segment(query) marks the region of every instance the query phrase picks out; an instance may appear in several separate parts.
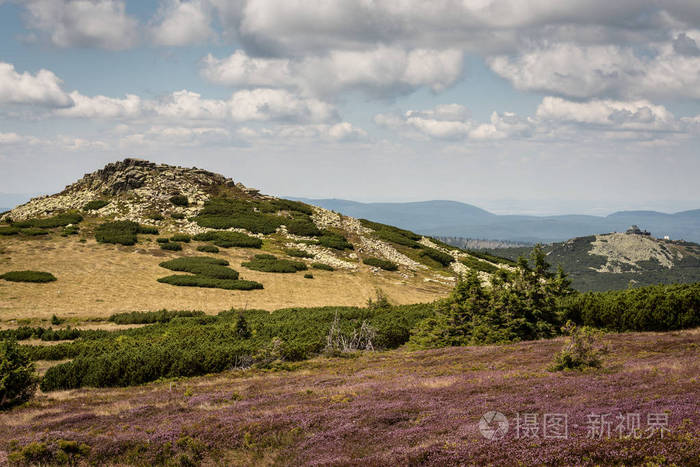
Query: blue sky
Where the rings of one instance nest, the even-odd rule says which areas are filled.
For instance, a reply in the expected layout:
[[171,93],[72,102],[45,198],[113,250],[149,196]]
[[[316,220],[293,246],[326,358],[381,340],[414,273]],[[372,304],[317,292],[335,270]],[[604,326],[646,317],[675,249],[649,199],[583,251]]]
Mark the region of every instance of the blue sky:
[[700,145],[700,4],[693,0],[661,3],[643,0],[553,2],[541,0],[406,1],[196,0],[0,0],[0,193],[52,193],[105,163],[128,156],[216,170],[270,194],[377,201],[449,199],[472,203],[496,212],[605,214],[620,209],[654,209],[671,212],[700,207]]

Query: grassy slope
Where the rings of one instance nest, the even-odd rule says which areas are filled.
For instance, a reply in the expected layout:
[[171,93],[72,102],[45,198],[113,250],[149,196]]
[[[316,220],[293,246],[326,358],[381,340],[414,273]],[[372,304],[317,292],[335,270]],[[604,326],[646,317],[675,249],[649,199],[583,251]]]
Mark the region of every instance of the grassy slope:
[[0,320],[23,318],[49,318],[53,313],[65,317],[105,317],[115,312],[163,309],[196,309],[208,312],[217,312],[231,307],[242,308],[278,309],[292,306],[365,305],[368,299],[376,297],[376,289],[381,288],[392,302],[399,304],[432,301],[447,294],[451,287],[434,282],[424,282],[420,272],[416,277],[405,279],[396,273],[372,274],[367,266],[360,265],[357,272],[332,271],[314,271],[314,280],[303,279],[303,274],[272,274],[242,268],[240,264],[262,251],[239,248],[222,249],[216,256],[228,260],[243,278],[264,283],[265,290],[245,291],[176,287],[156,282],[171,272],[158,266],[160,262],[184,255],[203,255],[196,251],[197,242],[183,245],[182,252],[167,252],[160,249],[157,243],[140,240],[136,246],[128,247],[96,243],[93,238],[79,244],[77,236],[61,237],[53,234],[50,239],[0,238],[0,273],[20,269],[33,269],[51,271],[59,280],[48,284],[29,284],[0,282]]
[[[605,336],[612,349],[603,370],[589,373],[548,373],[545,368],[562,343],[560,339],[501,346],[451,348],[432,351],[368,353],[354,359],[317,359],[293,365],[290,372],[241,371],[212,376],[125,389],[81,390],[40,395],[32,404],[0,414],[0,464],[10,448],[11,439],[23,445],[32,440],[55,442],[60,438],[80,441],[91,445],[90,457],[98,463],[117,460],[145,463],[176,459],[181,455],[228,464],[264,464],[299,465],[304,463],[370,465],[421,463],[432,465],[480,464],[639,464],[649,461],[690,465],[700,460],[700,395],[698,388],[700,329],[679,332],[612,334]],[[587,439],[586,415],[594,413],[642,413],[642,428],[646,427],[646,414],[668,411],[670,433],[645,440],[619,440],[614,430],[612,439]],[[568,413],[570,440],[515,440],[512,419],[516,412],[545,413]],[[488,410],[497,410],[509,417],[512,425],[505,439],[496,443],[482,439],[477,427],[479,418]]]

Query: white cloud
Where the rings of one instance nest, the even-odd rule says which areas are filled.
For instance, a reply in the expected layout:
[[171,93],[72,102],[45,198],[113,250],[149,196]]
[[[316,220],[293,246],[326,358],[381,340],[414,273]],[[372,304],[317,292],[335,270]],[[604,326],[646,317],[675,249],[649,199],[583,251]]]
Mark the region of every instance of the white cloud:
[[23,137],[15,133],[0,133],[0,145],[15,144],[24,141]]
[[133,95],[128,95],[123,99],[112,98],[100,95],[92,97],[85,96],[76,91],[70,93],[70,97],[73,102],[73,106],[57,110],[56,114],[60,116],[84,118],[132,118],[137,117],[141,114],[142,108],[142,102],[139,96]]
[[137,20],[127,14],[124,0],[26,0],[23,4],[27,11],[27,21],[29,28],[47,37],[50,42],[59,47],[97,47],[112,50],[122,50],[132,47],[138,42],[139,34]]
[[678,45],[674,46],[670,42],[658,45],[642,54],[632,48],[614,45],[594,46],[582,46],[572,43],[561,43],[535,49],[516,56],[497,56],[490,58],[488,62],[492,70],[512,83],[517,89],[553,93],[574,98],[587,98],[605,96],[615,96],[625,98],[656,97],[685,97],[700,98],[700,54],[690,54],[690,36],[686,35],[682,47],[684,54],[677,53]]
[[180,0],[169,0],[165,5],[161,6],[150,32],[154,43],[158,45],[171,46],[181,46],[202,43],[214,35],[211,25],[211,15],[210,8],[201,0],[184,1]]
[[72,105],[72,100],[61,88],[62,81],[52,72],[44,69],[39,70],[35,75],[26,72],[19,74],[12,64],[0,62],[0,104],[18,104],[39,105],[51,107],[64,107]]
[[337,118],[334,107],[326,103],[316,99],[301,98],[285,90],[273,89],[254,89],[235,92],[228,102],[230,109],[230,114],[234,121],[291,120],[317,122],[332,120]]
[[261,86],[292,87],[314,95],[330,95],[347,90],[358,89],[373,94],[395,94],[414,90],[425,85],[435,91],[441,91],[455,83],[461,75],[463,59],[461,51],[454,49],[441,50],[423,49],[405,50],[401,48],[380,46],[361,51],[333,50],[324,55],[303,57],[299,59],[250,57],[241,49],[225,59],[218,59],[209,54],[203,61],[202,75],[213,83],[234,86]]

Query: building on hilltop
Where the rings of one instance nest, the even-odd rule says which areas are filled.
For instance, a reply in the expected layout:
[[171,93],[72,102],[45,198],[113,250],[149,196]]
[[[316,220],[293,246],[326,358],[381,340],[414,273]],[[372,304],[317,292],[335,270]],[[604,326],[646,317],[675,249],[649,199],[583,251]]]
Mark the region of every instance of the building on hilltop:
[[625,233],[629,235],[638,235],[651,236],[650,232],[646,230],[642,230],[636,225],[632,225]]

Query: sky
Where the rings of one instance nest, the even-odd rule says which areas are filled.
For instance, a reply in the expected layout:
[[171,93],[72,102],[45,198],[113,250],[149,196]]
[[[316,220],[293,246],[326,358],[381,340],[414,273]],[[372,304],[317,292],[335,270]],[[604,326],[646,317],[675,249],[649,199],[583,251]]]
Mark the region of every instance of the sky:
[[131,156],[162,163],[207,168],[273,195],[367,201],[408,201],[447,199],[471,203],[498,213],[556,214],[563,213],[605,214],[624,209],[651,209],[669,212],[700,208],[700,3],[696,0],[431,0],[0,0],[0,193],[50,194],[112,161]]

